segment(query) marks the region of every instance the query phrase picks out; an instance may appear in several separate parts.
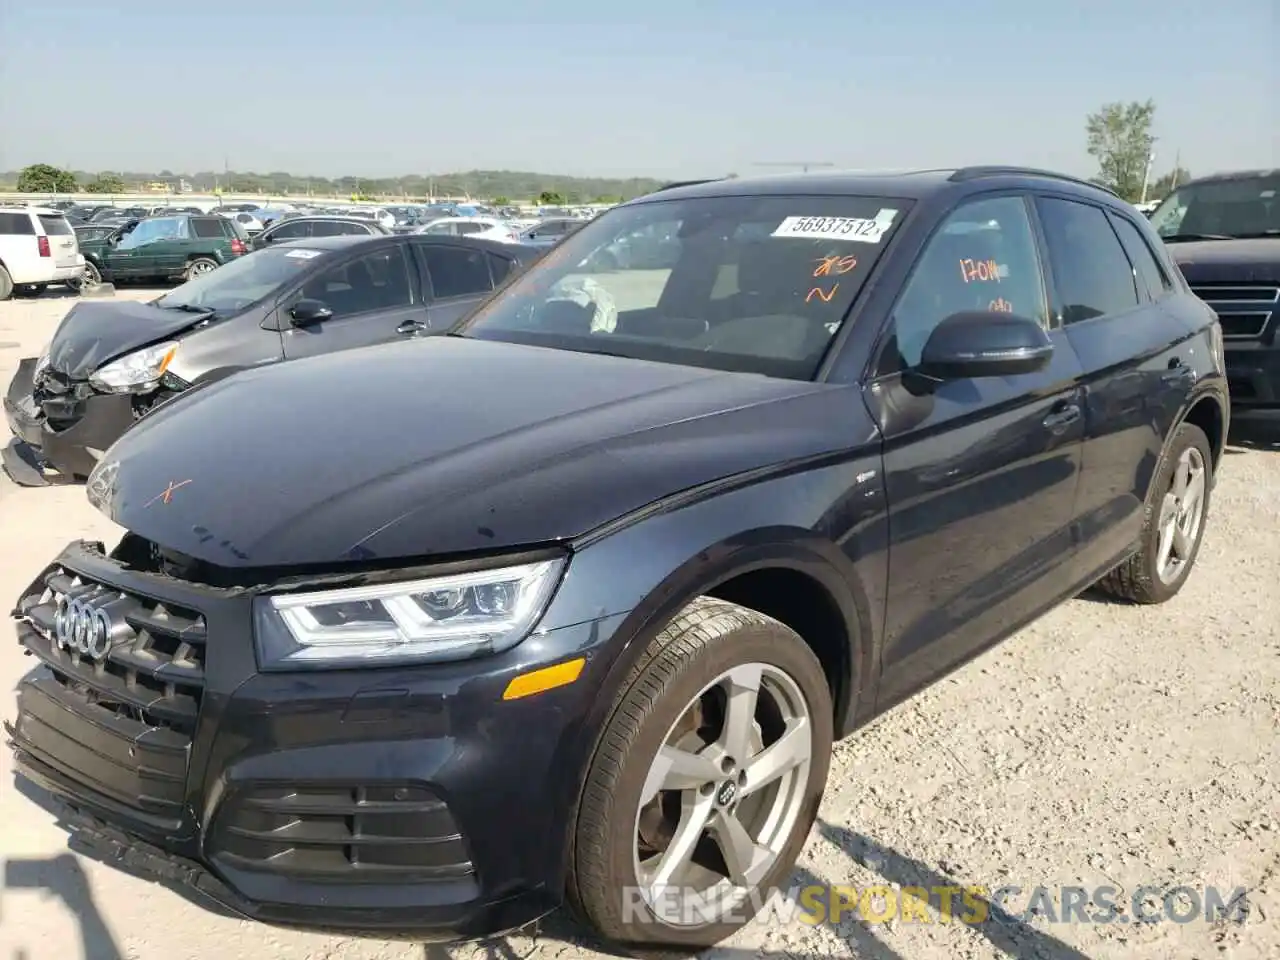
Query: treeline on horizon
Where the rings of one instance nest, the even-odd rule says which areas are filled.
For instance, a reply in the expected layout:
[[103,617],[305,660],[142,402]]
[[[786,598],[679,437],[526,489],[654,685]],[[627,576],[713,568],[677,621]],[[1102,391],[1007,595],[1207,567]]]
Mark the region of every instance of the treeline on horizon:
[[[177,193],[184,182],[192,193],[208,194],[213,192],[301,196],[336,196],[355,195],[377,197],[465,196],[527,200],[548,193],[558,194],[568,203],[615,202],[651,193],[665,182],[650,178],[598,178],[520,171],[473,171],[437,175],[411,175],[393,178],[379,178],[348,176],[333,178],[298,176],[280,170],[268,173],[203,171],[192,173],[163,170],[156,172],[126,171],[75,171],[71,171],[79,193],[89,187],[116,186],[121,193],[146,192],[152,184],[167,183]],[[0,189],[17,190],[22,171],[0,172]]]

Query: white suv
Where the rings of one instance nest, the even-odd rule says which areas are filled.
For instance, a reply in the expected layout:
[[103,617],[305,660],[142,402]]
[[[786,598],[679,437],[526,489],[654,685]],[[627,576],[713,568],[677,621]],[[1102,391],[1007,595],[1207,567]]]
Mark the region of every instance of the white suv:
[[79,251],[76,233],[62,212],[39,207],[0,206],[0,301],[8,299],[16,288],[25,288],[37,293],[52,283],[61,283],[78,290],[82,284],[85,262]]

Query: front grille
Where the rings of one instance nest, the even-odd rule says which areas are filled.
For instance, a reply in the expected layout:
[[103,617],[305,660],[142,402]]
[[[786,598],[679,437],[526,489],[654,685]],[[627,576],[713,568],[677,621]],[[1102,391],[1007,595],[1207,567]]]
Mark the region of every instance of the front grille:
[[1280,303],[1280,284],[1207,284],[1192,287],[1193,293],[1212,308],[1219,317],[1224,337],[1230,339],[1257,339],[1263,336]]
[[[204,688],[205,624],[202,615],[83,578],[72,571],[56,567],[47,572],[41,585],[18,603],[18,640],[50,670],[21,685],[15,744],[39,762],[121,804],[173,824],[180,820],[189,754]],[[55,631],[59,604],[75,599],[105,613],[110,626],[107,654],[100,660],[59,644]]]
[[215,818],[212,845],[213,857],[235,867],[282,873],[302,879],[381,882],[394,881],[438,881],[471,877],[474,872],[463,837],[449,807],[424,785],[396,783],[359,786],[292,783],[288,785],[260,784],[239,787],[225,800]]

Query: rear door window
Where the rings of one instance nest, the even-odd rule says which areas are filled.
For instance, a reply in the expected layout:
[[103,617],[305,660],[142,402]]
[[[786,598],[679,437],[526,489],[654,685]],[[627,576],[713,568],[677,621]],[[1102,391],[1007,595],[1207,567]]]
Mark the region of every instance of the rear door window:
[[507,258],[494,254],[489,254],[489,258],[493,283],[495,286],[501,284],[513,270],[516,266],[515,262]]
[[1145,284],[1147,292],[1154,299],[1175,288],[1172,281],[1154,254],[1150,246],[1137,226],[1126,218],[1112,213],[1110,219],[1140,280]]
[[336,221],[316,221],[312,223],[312,230],[311,235],[315,237],[337,236],[346,233],[346,224]]
[[224,225],[225,221],[221,218],[192,218],[191,223],[196,237],[205,238],[216,238],[223,239],[226,235]]
[[417,246],[426,264],[434,296],[439,299],[484,293],[493,289],[493,280],[491,276],[488,259],[483,251],[438,244],[422,244]]
[[1057,293],[1061,300],[1062,322],[1068,324],[1126,311],[1139,305],[1134,270],[1122,245],[1103,210],[1096,206],[1058,198],[1040,197],[1036,201],[1044,231]]

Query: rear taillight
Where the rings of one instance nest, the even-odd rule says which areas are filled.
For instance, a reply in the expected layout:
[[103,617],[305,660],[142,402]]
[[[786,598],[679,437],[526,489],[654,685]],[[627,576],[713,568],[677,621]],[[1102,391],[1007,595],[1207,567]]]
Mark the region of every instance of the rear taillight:
[[246,251],[244,243],[238,239],[231,239],[230,250],[233,255],[243,255]]
[[51,250],[48,237],[42,235],[37,238],[38,242],[38,246],[39,256],[43,258],[51,257]]

